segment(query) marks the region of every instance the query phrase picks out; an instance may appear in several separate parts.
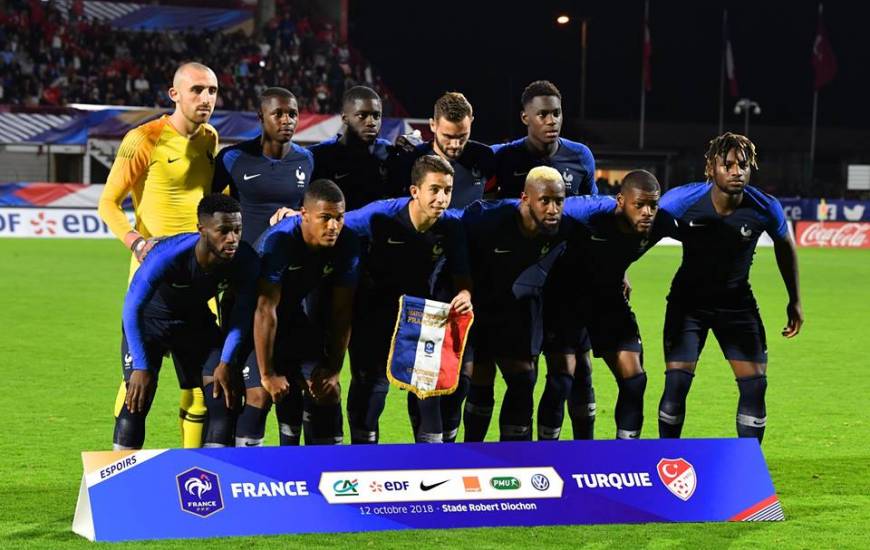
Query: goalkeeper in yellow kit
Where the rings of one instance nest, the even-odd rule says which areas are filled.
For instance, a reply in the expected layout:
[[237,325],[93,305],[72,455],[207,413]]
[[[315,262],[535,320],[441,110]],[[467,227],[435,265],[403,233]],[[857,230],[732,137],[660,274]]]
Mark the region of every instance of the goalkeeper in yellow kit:
[[[197,63],[185,63],[176,70],[168,96],[176,103],[174,112],[130,130],[121,143],[99,203],[99,214],[111,230],[132,251],[130,279],[155,242],[153,238],[197,231],[196,205],[204,195],[210,193],[218,142],[217,131],[207,123],[215,107],[218,85],[214,72],[207,66]],[[180,422],[184,447],[201,447],[203,425],[206,419],[206,409],[201,388],[182,390],[180,409]],[[135,226],[131,226],[120,206],[128,194],[132,195],[135,215]],[[115,404],[115,416],[119,413],[126,396],[126,385],[122,382]],[[122,353],[124,362],[130,356]]]

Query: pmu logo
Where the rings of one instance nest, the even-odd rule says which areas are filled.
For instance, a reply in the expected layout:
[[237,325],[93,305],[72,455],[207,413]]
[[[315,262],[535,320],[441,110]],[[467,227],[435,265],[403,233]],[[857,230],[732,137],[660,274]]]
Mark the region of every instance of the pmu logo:
[[520,488],[521,484],[520,480],[512,476],[501,476],[499,477],[494,477],[490,479],[490,484],[493,489],[500,490],[516,490]]
[[218,475],[200,468],[194,467],[178,475],[177,482],[181,508],[184,511],[203,518],[207,517],[223,509],[223,504]]
[[345,479],[343,480],[337,480],[333,485],[333,491],[336,497],[359,496],[358,487],[358,479],[353,479],[351,480]]
[[661,480],[668,490],[683,501],[687,501],[693,494],[696,488],[697,482],[697,477],[694,468],[689,462],[682,458],[670,459],[662,458],[656,467]]

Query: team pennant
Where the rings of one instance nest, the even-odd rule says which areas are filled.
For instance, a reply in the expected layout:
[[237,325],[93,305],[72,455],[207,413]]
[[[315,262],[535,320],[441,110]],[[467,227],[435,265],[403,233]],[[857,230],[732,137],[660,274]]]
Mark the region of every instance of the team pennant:
[[454,392],[457,386],[468,333],[473,321],[473,313],[460,314],[453,311],[448,303],[402,295],[400,299],[400,306],[387,364],[387,377],[395,386],[414,392],[421,400],[432,396],[445,395]]

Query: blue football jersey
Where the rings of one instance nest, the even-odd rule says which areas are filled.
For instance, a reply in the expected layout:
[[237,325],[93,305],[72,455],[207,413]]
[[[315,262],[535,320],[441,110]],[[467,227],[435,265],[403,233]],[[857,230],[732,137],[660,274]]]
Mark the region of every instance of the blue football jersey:
[[287,154],[282,159],[273,159],[262,155],[261,135],[253,139],[225,148],[218,154],[212,188],[214,192],[221,192],[228,186],[231,195],[241,202],[243,225],[242,239],[252,245],[269,226],[269,219],[279,207],[289,207],[297,210],[302,205],[303,195],[312,175],[314,162],[311,152],[293,143]]
[[389,181],[388,159],[392,146],[388,141],[378,138],[375,143],[367,147],[352,147],[344,145],[339,141],[339,135],[308,148],[314,156],[314,174],[312,181],[318,179],[330,179],[344,192],[346,211],[358,209],[374,201],[388,197]]
[[532,152],[527,143],[527,138],[521,138],[505,144],[494,145],[496,172],[496,182],[499,198],[514,198],[519,197],[524,188],[526,177],[532,168],[543,165],[553,167],[561,173],[566,187],[566,195],[598,195],[598,190],[595,181],[595,161],[591,151],[586,145],[559,137],[559,146],[554,154],[542,157]]

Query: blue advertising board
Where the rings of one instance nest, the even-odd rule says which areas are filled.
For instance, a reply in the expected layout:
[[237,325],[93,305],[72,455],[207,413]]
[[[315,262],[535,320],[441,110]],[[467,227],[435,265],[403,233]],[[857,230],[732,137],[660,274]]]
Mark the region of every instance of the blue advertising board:
[[91,540],[108,541],[279,534],[479,527],[660,522],[701,522],[779,520],[785,519],[758,443],[753,439],[525,442],[434,445],[380,445],[325,447],[282,447],[155,450],[83,453],[84,473],[72,530]]

